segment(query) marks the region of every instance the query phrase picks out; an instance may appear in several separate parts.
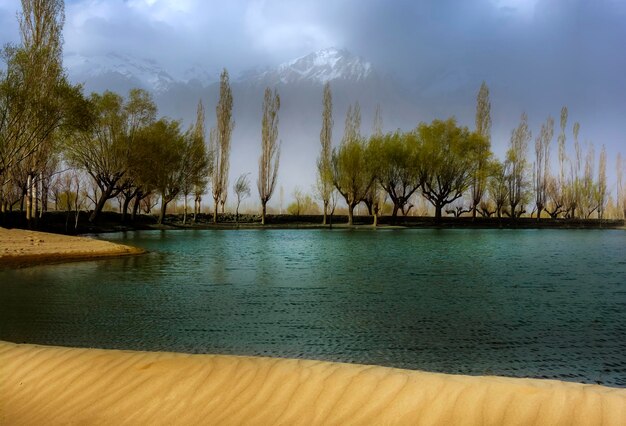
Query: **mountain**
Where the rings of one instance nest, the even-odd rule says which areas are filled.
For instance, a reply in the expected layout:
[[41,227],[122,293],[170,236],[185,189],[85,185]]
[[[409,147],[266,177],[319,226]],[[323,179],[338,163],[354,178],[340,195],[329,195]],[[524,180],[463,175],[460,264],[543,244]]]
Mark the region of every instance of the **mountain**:
[[[230,78],[234,101],[233,114],[235,122],[231,153],[231,184],[240,173],[249,172],[255,176],[258,166],[263,95],[266,87],[276,88],[281,98],[281,108],[279,112],[279,138],[282,142],[281,161],[278,186],[284,186],[285,199],[290,199],[295,186],[306,192],[311,192],[316,176],[315,160],[319,151],[319,134],[321,126],[322,92],[324,83],[330,83],[333,96],[333,143],[338,144],[342,136],[345,113],[349,105],[358,101],[361,107],[363,135],[371,134],[375,108],[381,105],[384,130],[406,129],[414,127],[421,116],[415,102],[400,85],[389,78],[381,78],[374,65],[344,49],[327,48],[284,63],[273,68],[252,69]],[[219,94],[219,73],[196,65],[189,66],[188,70],[176,76],[154,60],[134,58],[117,54],[109,54],[86,58],[79,55],[65,56],[65,63],[72,81],[84,83],[86,92],[112,90],[125,95],[131,87],[140,87],[152,91],[160,115],[182,120],[185,127],[194,121],[197,102],[202,99],[206,113],[206,128],[214,127],[215,119],[214,113]],[[279,198],[277,189],[273,201],[276,208]]]
[[293,84],[304,82],[324,84],[324,83],[339,80],[358,82],[365,80],[373,75],[373,69],[370,63],[344,49],[327,48],[279,65],[276,69],[266,71],[256,75],[248,75],[246,78],[269,84]]

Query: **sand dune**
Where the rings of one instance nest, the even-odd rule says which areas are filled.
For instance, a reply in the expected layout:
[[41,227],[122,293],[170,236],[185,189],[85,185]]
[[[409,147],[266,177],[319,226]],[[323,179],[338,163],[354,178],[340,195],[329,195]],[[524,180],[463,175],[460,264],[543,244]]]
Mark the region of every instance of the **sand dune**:
[[520,424],[571,425],[626,425],[626,390],[546,380],[459,376],[419,372],[388,368],[323,362],[228,356],[157,353],[18,345],[0,341],[0,424],[242,424],[386,424],[497,425]]
[[112,243],[85,237],[78,237],[15,229],[8,229],[0,228],[0,265],[21,266],[31,265],[43,262],[53,262],[135,254],[144,253],[142,249]]

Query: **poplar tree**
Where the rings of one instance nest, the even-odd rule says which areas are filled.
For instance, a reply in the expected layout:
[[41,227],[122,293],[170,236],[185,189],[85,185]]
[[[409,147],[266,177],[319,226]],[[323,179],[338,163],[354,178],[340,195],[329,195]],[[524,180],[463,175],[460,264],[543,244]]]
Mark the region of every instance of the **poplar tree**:
[[536,200],[537,220],[540,220],[541,214],[547,203],[547,193],[550,174],[549,170],[550,160],[550,146],[554,132],[554,119],[548,116],[546,123],[542,124],[540,132],[535,141],[535,192]]
[[471,186],[472,210],[472,217],[476,218],[477,209],[485,193],[488,176],[488,168],[490,152],[491,132],[491,105],[489,95],[489,88],[483,80],[477,96],[475,123],[476,128],[475,132],[483,138],[487,143],[481,144],[481,148],[485,151],[477,152],[475,158],[475,162],[472,168]]
[[326,225],[329,206],[333,189],[331,161],[332,153],[331,151],[333,119],[332,114],[332,94],[329,82],[324,85],[323,95],[322,128],[320,132],[320,137],[321,151],[317,161],[318,177],[317,188],[323,204],[323,225]]
[[280,98],[276,90],[272,91],[269,87],[265,89],[263,108],[262,123],[261,154],[259,160],[259,174],[257,184],[258,191],[262,207],[262,224],[265,225],[266,217],[267,204],[273,194],[277,181],[278,171],[280,156],[280,143],[277,142],[278,136],[278,112],[280,108]]
[[523,207],[528,195],[528,165],[527,156],[528,144],[532,137],[528,124],[528,118],[525,112],[523,113],[518,127],[512,131],[509,148],[506,154],[505,168],[508,190],[508,197],[510,208],[510,217],[513,218],[519,217],[523,211]]
[[234,123],[232,116],[233,97],[229,82],[229,74],[225,68],[220,76],[220,94],[218,103],[216,107],[216,118],[217,126],[213,138],[211,138],[211,150],[214,162],[213,164],[212,185],[214,204],[214,209],[213,222],[217,223],[218,208],[220,203],[225,204],[228,188],[229,159],[231,139]]

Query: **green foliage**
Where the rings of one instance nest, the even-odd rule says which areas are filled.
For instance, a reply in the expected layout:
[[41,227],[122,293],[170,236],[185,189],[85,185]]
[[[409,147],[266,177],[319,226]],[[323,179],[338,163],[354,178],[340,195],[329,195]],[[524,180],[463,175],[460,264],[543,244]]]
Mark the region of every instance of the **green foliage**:
[[182,181],[183,162],[185,158],[185,152],[190,145],[181,131],[179,121],[171,121],[164,118],[138,130],[136,137],[136,143],[138,151],[144,153],[143,159],[145,163],[143,180],[154,187],[161,196],[162,201],[159,222],[162,222],[167,206],[181,191]]
[[295,201],[290,204],[287,208],[288,214],[297,216],[311,214],[319,214],[319,208],[318,206],[310,195],[304,193],[300,190],[296,188],[294,191],[294,197]]
[[374,173],[380,185],[389,196],[393,203],[392,215],[396,217],[398,210],[404,211],[409,199],[420,186],[420,144],[415,132],[402,133],[398,131],[384,135],[375,135],[370,138],[369,147],[371,163],[374,169]]
[[440,219],[442,208],[446,205],[460,198],[470,185],[477,158],[488,151],[488,142],[483,136],[471,132],[465,127],[458,127],[454,118],[445,121],[434,120],[430,125],[422,123],[417,127],[417,134],[421,147],[421,158],[420,177],[423,195],[435,208],[435,216]]
[[332,158],[332,148],[331,150],[333,121],[332,112],[332,94],[329,83],[324,84],[323,98],[322,127],[320,134],[320,140],[321,148],[320,155],[317,161],[317,168],[318,172],[317,181],[317,189],[323,204],[323,224],[326,224],[326,217],[331,199],[333,190],[332,167],[331,168]]

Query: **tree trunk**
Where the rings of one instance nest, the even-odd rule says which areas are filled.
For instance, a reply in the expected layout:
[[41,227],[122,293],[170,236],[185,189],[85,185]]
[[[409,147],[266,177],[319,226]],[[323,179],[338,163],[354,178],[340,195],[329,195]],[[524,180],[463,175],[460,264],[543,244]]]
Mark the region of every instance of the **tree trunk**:
[[239,215],[239,209],[240,203],[239,200],[236,206],[236,223],[238,223]]
[[266,202],[263,202],[262,200],[262,220],[261,224],[264,225],[265,225],[266,217]]
[[472,208],[472,219],[475,220],[477,216],[477,206],[475,203]]
[[107,200],[108,200],[113,188],[109,187],[103,191],[100,198],[99,198],[94,210],[92,212],[89,218],[89,222],[93,223],[94,222],[95,222],[100,213],[104,207],[105,204]]
[[375,211],[373,217],[374,217],[373,222],[373,227],[376,228],[378,224],[378,213],[379,212]]
[[132,212],[131,219],[134,223],[136,216],[136,215],[139,209],[141,200],[141,194],[137,194],[135,198],[135,202],[134,203]]
[[159,217],[158,224],[162,224],[163,222],[166,211],[167,205],[169,202],[170,201],[166,201],[166,198],[162,196],[161,199],[162,202],[161,203],[160,215]]
[[322,225],[326,225],[327,223],[327,215],[328,205],[328,201],[324,201],[323,212],[323,221]]
[[186,223],[187,214],[188,206],[188,196],[186,195],[184,195],[184,200],[183,219],[183,225],[187,224]]
[[353,224],[353,212],[355,205],[351,204],[349,204],[348,209],[348,226],[352,226]]
[[435,222],[440,224],[442,216],[442,211],[443,205],[438,203],[435,206]]
[[217,223],[217,219],[219,204],[219,199],[214,197],[214,206],[213,223],[215,224]]
[[26,217],[29,229],[31,226],[32,204],[32,178],[31,174],[28,174],[27,178],[26,201]]
[[134,195],[132,196],[124,197],[124,201],[122,209],[122,223],[125,223],[127,216],[128,208],[131,201],[134,197]]

